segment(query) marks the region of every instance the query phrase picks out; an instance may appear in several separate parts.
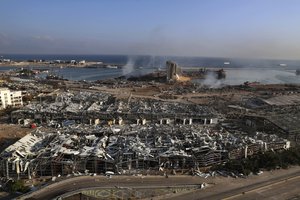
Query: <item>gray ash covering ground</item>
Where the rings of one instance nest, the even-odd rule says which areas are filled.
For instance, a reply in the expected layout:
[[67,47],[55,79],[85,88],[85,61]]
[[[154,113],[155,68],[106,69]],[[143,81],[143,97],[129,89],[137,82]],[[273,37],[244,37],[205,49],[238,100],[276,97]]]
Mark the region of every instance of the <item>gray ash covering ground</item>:
[[[118,69],[110,68],[57,68],[53,69],[53,72],[67,79],[74,80],[80,80],[93,81],[114,78],[124,75],[129,76],[134,75],[134,76],[147,74],[156,70],[165,69],[165,63],[167,60],[171,60],[177,63],[180,67],[185,68],[224,68],[226,71],[226,79],[222,80],[216,80],[210,77],[204,80],[197,80],[196,82],[209,85],[216,86],[216,87],[223,84],[230,85],[242,84],[246,81],[255,81],[268,84],[287,83],[300,83],[300,77],[295,74],[296,69],[300,69],[300,61],[290,60],[278,60],[246,59],[218,58],[190,57],[155,56],[135,56],[101,55],[3,55],[3,57],[18,61],[34,59],[51,60],[74,60],[100,61],[106,63],[121,64],[124,66]],[[1,66],[0,71],[12,69],[15,67],[9,67]]]

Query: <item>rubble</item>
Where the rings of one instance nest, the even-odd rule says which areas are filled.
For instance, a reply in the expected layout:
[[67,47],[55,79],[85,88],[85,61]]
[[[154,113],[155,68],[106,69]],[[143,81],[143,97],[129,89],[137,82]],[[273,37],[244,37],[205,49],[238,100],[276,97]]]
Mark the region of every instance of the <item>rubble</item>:
[[[91,83],[67,82],[63,84],[75,84],[76,90],[52,90],[41,92],[35,100],[29,102],[22,108],[11,113],[11,122],[29,126],[35,123],[38,128],[6,149],[1,153],[0,166],[0,173],[7,178],[28,178],[50,176],[54,177],[105,174],[158,174],[167,176],[171,174],[190,174],[206,178],[216,174],[208,171],[211,166],[224,163],[232,159],[240,159],[268,151],[281,151],[291,147],[290,138],[285,136],[287,132],[294,137],[294,142],[298,139],[297,129],[299,120],[297,94],[296,92],[276,98],[277,94],[265,93],[262,85],[258,86],[261,93],[259,97],[252,94],[253,87],[249,88],[244,86],[213,89],[204,88],[192,83],[165,85],[158,83],[149,83],[122,81],[110,83]],[[235,177],[243,177],[243,175],[217,171],[218,174]],[[141,93],[150,89],[156,90],[148,95],[141,95]],[[279,90],[286,90],[287,86]],[[48,128],[46,130],[38,127]]]
[[173,126],[156,124],[157,125],[122,125],[106,126],[82,125],[75,124],[56,129],[51,129],[47,131],[42,131],[38,129],[22,138],[17,142],[7,148],[1,153],[0,168],[2,175],[8,178],[30,178],[38,176],[53,176],[73,174],[75,175],[84,174],[105,173],[109,171],[120,174],[155,173],[161,171],[165,173],[171,173],[175,174],[184,170],[190,170],[194,169],[196,175],[206,177],[210,175],[197,172],[200,168],[222,163],[229,159],[235,158],[236,159],[246,157],[252,154],[273,149],[276,143],[280,149],[289,148],[289,142],[280,138],[275,135],[269,135],[262,133],[257,133],[254,138],[245,135],[230,133],[222,129],[207,127],[200,125],[192,125],[188,126],[178,125]]
[[175,102],[167,102],[148,99],[132,100],[124,100],[116,99],[111,95],[104,93],[99,93],[79,92],[75,93],[65,92],[61,92],[53,101],[35,102],[31,103],[19,110],[12,112],[11,119],[14,123],[25,119],[35,119],[41,123],[44,122],[50,123],[50,121],[65,120],[79,120],[83,123],[89,124],[96,121],[103,120],[111,120],[115,123],[119,123],[137,124],[141,122],[143,123],[178,124],[190,124],[194,123],[209,124],[213,124],[217,123],[217,114],[211,107],[190,104],[186,104]]

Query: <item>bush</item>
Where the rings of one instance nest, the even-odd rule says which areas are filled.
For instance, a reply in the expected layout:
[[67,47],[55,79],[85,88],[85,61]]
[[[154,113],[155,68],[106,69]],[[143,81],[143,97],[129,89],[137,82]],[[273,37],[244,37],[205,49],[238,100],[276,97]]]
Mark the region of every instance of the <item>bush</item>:
[[27,186],[25,186],[23,182],[19,180],[13,182],[9,182],[7,186],[9,191],[15,193],[13,192],[18,192],[25,193],[29,191],[31,189]]
[[216,169],[220,169],[229,171],[234,172],[242,173],[246,175],[249,175],[252,171],[255,175],[256,174],[261,170],[259,169],[273,170],[279,168],[287,169],[290,165],[300,165],[300,147],[298,146],[279,152],[275,152],[271,151],[262,153],[246,158],[238,160],[230,160],[224,165],[220,165],[213,168]]

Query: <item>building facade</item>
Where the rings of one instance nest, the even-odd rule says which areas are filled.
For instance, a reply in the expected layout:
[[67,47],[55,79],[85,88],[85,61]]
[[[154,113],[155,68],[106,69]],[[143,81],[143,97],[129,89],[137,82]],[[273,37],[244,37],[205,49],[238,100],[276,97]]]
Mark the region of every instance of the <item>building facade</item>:
[[7,88],[0,88],[0,109],[4,109],[8,107],[6,106],[18,107],[23,106],[22,95],[21,91],[11,91]]

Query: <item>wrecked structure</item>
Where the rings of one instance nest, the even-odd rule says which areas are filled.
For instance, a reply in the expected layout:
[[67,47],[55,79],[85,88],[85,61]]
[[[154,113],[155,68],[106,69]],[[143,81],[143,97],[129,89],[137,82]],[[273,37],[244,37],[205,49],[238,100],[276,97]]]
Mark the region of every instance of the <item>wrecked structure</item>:
[[178,68],[177,64],[171,61],[167,61],[166,63],[167,73],[167,81],[176,81],[178,73],[179,68]]
[[189,82],[194,79],[204,79],[208,77],[211,77],[215,79],[225,79],[226,77],[226,73],[224,69],[210,69],[197,67],[195,68],[182,68],[176,63],[172,61],[166,61],[166,70],[156,70],[150,73],[145,74],[141,75],[132,74],[126,79],[126,76],[121,76],[117,78],[116,79],[116,80],[120,80],[137,81],[142,81],[149,82],[151,81],[163,83]]
[[171,61],[167,61],[166,63],[167,81],[167,82],[171,82],[182,81],[182,82],[189,81],[192,79],[200,79],[205,78],[208,76],[212,76],[216,79],[225,79],[226,77],[226,73],[224,69],[214,70],[204,68],[196,69],[198,70],[192,69],[186,70],[181,69],[177,64],[177,63]]
[[73,120],[79,123],[90,124],[97,124],[101,123],[110,124],[150,124],[154,123],[163,124],[214,124],[218,122],[218,117],[215,111],[211,107],[189,104],[185,104],[174,102],[166,102],[149,99],[141,99],[140,101],[136,101],[131,98],[123,100],[117,99],[111,95],[104,93],[97,93],[83,92],[71,93],[63,92],[54,97],[49,98],[48,101],[37,103],[32,103],[19,110],[15,111],[11,113],[11,121],[15,123],[24,124],[24,121],[33,121],[37,123],[42,123],[59,122],[60,124],[65,120]]
[[288,149],[290,145],[289,141],[272,134],[266,134],[260,131],[251,136],[249,134],[238,131],[229,131],[221,127],[218,121],[222,121],[222,116],[211,107],[201,105],[158,100],[129,97],[124,99],[117,98],[109,94],[99,92],[95,93],[78,91],[80,92],[64,92],[54,93],[43,101],[31,103],[21,109],[11,113],[11,122],[23,124],[32,122],[43,125],[43,130],[39,128],[9,147],[1,154],[0,171],[5,178],[28,178],[46,176],[93,174],[100,174],[109,171],[122,174],[146,173],[150,174],[169,173],[191,173],[191,171],[196,170],[225,162],[230,159],[238,159],[253,155],[263,151]]
[[156,124],[158,125],[123,125],[107,126],[73,125],[63,128],[51,130],[41,130],[37,129],[6,149],[1,153],[0,170],[2,176],[8,178],[30,178],[46,176],[72,175],[91,174],[100,174],[108,171],[112,171],[119,174],[130,174],[141,173],[156,174],[160,172],[164,173],[185,173],[195,169],[221,163],[233,158],[236,159],[243,158],[261,152],[269,150],[289,149],[289,142],[280,138],[275,135],[269,135],[262,133],[258,133],[252,137],[237,133],[230,133],[222,129],[205,127],[200,125],[183,126],[179,125],[173,126]]
[[[297,111],[291,112],[292,108],[281,115],[274,116],[275,108],[269,106],[278,106],[282,102],[289,102],[294,106],[298,104],[297,98],[293,95],[274,99],[264,98],[268,101],[256,98],[249,92],[235,96],[240,90],[228,88],[208,91],[203,95],[203,89],[192,86],[178,86],[174,84],[165,84],[173,88],[159,88],[158,93],[154,95],[143,96],[139,93],[131,94],[138,89],[149,89],[136,84],[134,89],[119,96],[112,93],[96,90],[97,88],[86,88],[86,92],[82,87],[76,91],[52,92],[36,98],[36,102],[32,102],[21,109],[11,112],[11,122],[24,125],[34,123],[44,128],[39,128],[2,152],[0,162],[0,173],[6,178],[28,178],[50,176],[104,174],[108,171],[120,174],[153,174],[174,173],[187,174],[199,169],[203,171],[211,166],[223,163],[231,159],[240,159],[267,151],[281,151],[290,147],[290,137],[281,137],[280,133],[272,124],[290,125],[286,128],[289,132],[296,131],[299,115]],[[237,119],[243,120],[246,127],[233,127],[229,128],[224,121],[232,118],[241,124]],[[158,95],[168,94],[177,95],[178,99],[163,99]],[[291,116],[285,122],[281,121],[287,113]],[[270,114],[260,114],[265,117],[258,118],[259,112],[267,113],[268,109]],[[188,99],[183,95],[188,93],[192,96]],[[253,135],[248,132],[252,127],[254,131]],[[208,99],[206,104],[201,100]],[[287,97],[291,101],[284,101]],[[219,99],[223,100],[217,105]]]

